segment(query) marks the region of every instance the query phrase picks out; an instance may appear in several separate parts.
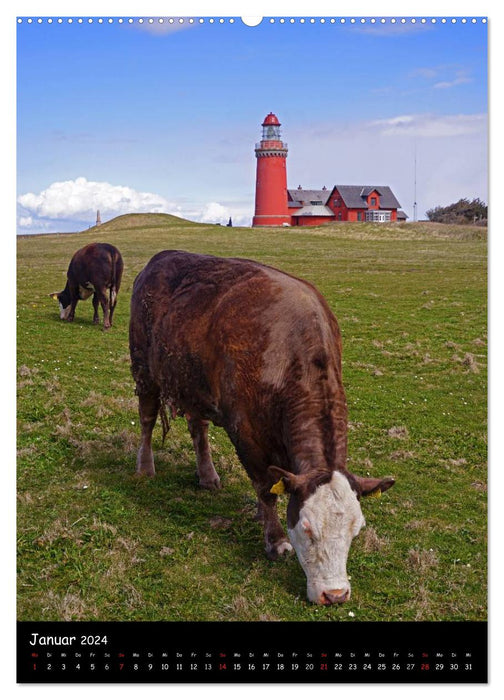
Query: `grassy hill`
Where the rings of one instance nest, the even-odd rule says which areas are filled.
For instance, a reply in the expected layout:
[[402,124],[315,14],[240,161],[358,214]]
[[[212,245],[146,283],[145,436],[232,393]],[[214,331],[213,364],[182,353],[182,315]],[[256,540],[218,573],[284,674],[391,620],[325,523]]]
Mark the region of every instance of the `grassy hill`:
[[90,229],[91,232],[97,231],[109,233],[115,231],[123,231],[165,228],[179,226],[200,227],[205,225],[190,221],[173,215],[161,213],[153,214],[127,214],[116,217],[114,219],[104,222],[99,226],[95,226]]
[[[125,215],[78,234],[25,237],[18,239],[18,619],[199,620],[458,620],[486,618],[486,303],[486,230],[475,226],[344,224],[308,229],[254,229],[196,224],[166,214]],[[211,427],[211,443],[224,490],[214,495],[196,488],[194,452],[184,420],[175,419],[164,446],[157,426],[154,441],[157,476],[151,480],[134,477],[139,426],[128,352],[129,299],[134,278],[154,253],[169,248],[257,259],[312,281],[321,290],[339,320],[343,335],[344,377],[350,416],[349,447],[350,469],[362,475],[394,475],[398,483],[380,499],[362,502],[367,526],[353,544],[347,565],[353,588],[352,600],[342,607],[322,608],[306,603],[304,575],[295,557],[271,564],[264,556],[261,526],[254,519],[254,492],[223,430]],[[75,250],[94,240],[110,242],[120,248],[126,267],[112,331],[106,333],[92,324],[92,304],[80,301],[73,324],[59,322],[57,304],[47,295],[64,287],[68,263]]]

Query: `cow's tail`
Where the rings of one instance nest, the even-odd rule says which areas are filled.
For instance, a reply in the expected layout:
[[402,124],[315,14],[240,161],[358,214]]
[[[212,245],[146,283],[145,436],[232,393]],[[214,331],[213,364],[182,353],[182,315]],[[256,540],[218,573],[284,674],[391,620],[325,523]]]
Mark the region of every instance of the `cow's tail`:
[[170,429],[170,422],[169,417],[167,411],[167,404],[166,400],[161,397],[160,403],[159,414],[161,422],[162,430],[162,445],[164,446],[166,436]]
[[120,285],[122,276],[123,268],[123,264],[122,259],[119,254],[115,251],[112,255],[112,275],[111,284],[109,292],[110,303],[113,308],[116,300]]
[[112,267],[112,272],[110,285],[109,290],[109,300],[110,308],[113,309],[117,293],[116,290],[116,268],[117,262],[115,253],[112,253],[112,261],[111,259]]

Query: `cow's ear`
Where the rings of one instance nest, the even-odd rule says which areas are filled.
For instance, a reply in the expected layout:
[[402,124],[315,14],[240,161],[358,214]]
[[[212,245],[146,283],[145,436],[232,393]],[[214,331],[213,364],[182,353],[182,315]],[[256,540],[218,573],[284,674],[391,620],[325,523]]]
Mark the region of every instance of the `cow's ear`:
[[379,497],[384,492],[393,486],[395,482],[395,479],[388,477],[382,479],[376,478],[365,478],[353,475],[359,485],[362,497],[372,496]]
[[270,492],[279,495],[284,492],[293,493],[299,486],[300,479],[294,474],[275,466],[270,466],[268,469],[268,475],[272,484]]

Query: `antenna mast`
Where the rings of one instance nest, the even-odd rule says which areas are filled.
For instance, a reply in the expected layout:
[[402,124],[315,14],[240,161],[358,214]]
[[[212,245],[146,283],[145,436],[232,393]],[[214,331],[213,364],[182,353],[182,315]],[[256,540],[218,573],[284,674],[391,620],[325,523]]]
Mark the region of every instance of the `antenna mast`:
[[414,147],[414,194],[413,215],[413,219],[415,223],[417,220],[417,147],[416,140],[415,138]]

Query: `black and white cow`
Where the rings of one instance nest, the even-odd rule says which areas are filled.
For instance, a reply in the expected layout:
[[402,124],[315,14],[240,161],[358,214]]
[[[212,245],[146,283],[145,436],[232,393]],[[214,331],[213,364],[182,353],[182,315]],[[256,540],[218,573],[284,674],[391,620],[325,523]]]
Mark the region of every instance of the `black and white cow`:
[[107,243],[91,243],[75,253],[71,260],[67,274],[67,283],[63,291],[49,295],[54,299],[58,301],[60,306],[60,318],[70,322],[74,320],[75,310],[78,300],[84,300],[93,295],[94,314],[93,319],[94,324],[99,324],[98,307],[101,303],[104,317],[104,329],[110,328],[120,286],[123,270],[123,262],[119,249]]

